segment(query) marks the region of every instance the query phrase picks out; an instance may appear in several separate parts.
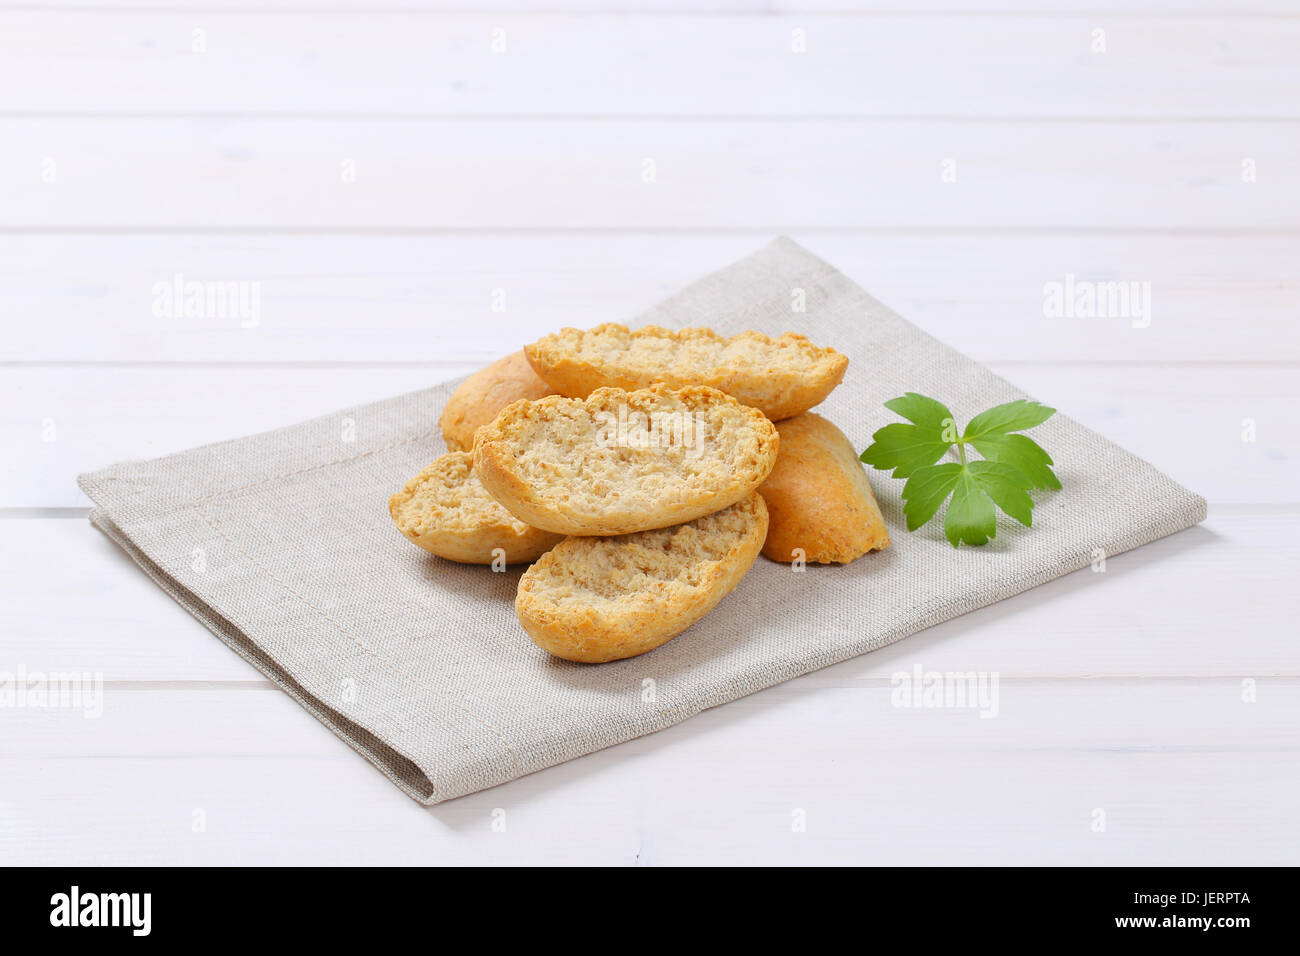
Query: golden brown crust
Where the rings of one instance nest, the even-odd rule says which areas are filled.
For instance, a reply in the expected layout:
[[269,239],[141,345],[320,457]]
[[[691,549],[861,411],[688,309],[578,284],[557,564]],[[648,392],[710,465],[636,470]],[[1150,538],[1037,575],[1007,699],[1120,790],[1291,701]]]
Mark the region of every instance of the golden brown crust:
[[523,353],[519,351],[497,361],[468,377],[451,395],[439,420],[439,424],[448,449],[452,451],[468,451],[472,450],[474,433],[481,426],[493,420],[503,408],[520,399],[535,400],[555,393],[536,373]]
[[775,338],[750,330],[727,339],[706,328],[670,330],[652,325],[633,331],[621,324],[607,323],[587,331],[569,328],[543,338],[525,348],[525,353],[534,370],[560,395],[583,398],[599,387],[616,387],[631,390],[662,382],[674,388],[704,384],[732,395],[743,404],[760,409],[773,422],[796,415],[820,403],[843,379],[849,359],[833,349],[817,347],[802,334],[787,332]]
[[570,537],[540,559],[520,578],[515,607],[522,626],[536,644],[557,657],[585,663],[597,663],[635,656],[658,647],[698,621],[734,589],[753,564],[768,530],[767,512],[761,496],[754,494],[729,508],[676,527],[606,538]]
[[762,553],[774,561],[789,562],[795,559],[798,548],[809,563],[847,563],[871,551],[889,546],[888,532],[863,467],[847,437],[833,424],[820,416],[810,413],[779,422],[780,450],[776,466],[759,490],[767,504],[770,518],[768,536]]
[[507,564],[533,561],[561,541],[563,537],[528,526],[514,517],[489,496],[472,472],[472,455],[458,451],[442,456],[429,465],[389,499],[390,514],[401,533],[426,551],[446,559],[463,563],[488,565],[499,556]]
[[698,385],[676,390],[660,385],[640,390],[598,389],[584,400],[552,396],[533,402],[515,402],[476,434],[474,470],[487,491],[516,517],[537,528],[572,535],[619,535],[679,524],[730,506],[756,490],[775,464],[779,441],[776,429],[761,413],[716,390]]

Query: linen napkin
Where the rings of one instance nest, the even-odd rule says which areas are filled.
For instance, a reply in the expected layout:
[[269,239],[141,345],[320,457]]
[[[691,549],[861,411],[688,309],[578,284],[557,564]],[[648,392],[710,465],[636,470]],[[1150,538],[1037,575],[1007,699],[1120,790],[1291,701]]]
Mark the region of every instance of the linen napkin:
[[[998,537],[984,548],[950,547],[936,522],[912,534],[904,531],[899,498],[902,483],[874,470],[870,475],[894,539],[891,547],[845,566],[809,566],[801,571],[760,558],[742,584],[700,623],[648,655],[604,665],[557,661],[531,643],[514,618],[513,599],[521,568],[498,572],[446,562],[418,550],[396,531],[387,512],[388,496],[445,449],[435,423],[455,381],[276,430],[147,461],[122,463],[79,478],[97,507],[90,519],[195,617],[419,802],[435,805],[669,726],[699,712],[866,652],[1088,565],[1097,553],[1115,555],[1202,521],[1206,503],[1142,460],[1059,413],[1032,433],[1055,457],[1063,491],[1036,494],[1032,531],[1000,516]],[[940,397],[961,421],[994,404],[1025,396],[1009,383],[903,320],[833,268],[786,238],[701,280],[629,323],[711,327],[721,333],[800,331],[851,359],[844,382],[817,411],[840,426],[860,450],[876,428],[898,419],[880,403],[910,390]]]

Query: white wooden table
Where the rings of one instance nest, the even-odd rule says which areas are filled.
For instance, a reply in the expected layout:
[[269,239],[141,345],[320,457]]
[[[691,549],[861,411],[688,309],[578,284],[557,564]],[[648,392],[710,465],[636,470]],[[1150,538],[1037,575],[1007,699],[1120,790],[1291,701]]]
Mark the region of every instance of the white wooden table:
[[[232,13],[182,0],[0,5],[0,667],[101,672],[106,683],[102,718],[66,709],[0,709],[0,861],[19,863],[1300,863],[1300,543],[1300,10],[1290,1],[1136,0],[1016,0],[990,5],[951,0],[714,0],[701,15],[684,0],[511,0],[508,12],[474,15],[450,0],[254,2]],[[670,730],[429,810],[419,808],[173,604],[87,523],[78,472],[264,429],[460,375],[552,328],[624,318],[784,232],[790,234],[916,322],[1058,408],[1113,437],[1211,500],[1206,524],[855,660],[704,714]],[[891,674],[916,667],[999,673],[1000,715],[891,707]],[[1042,287],[1065,278],[1150,282],[1153,319],[1045,317]],[[156,315],[153,287],[176,277],[260,283],[260,320]]]

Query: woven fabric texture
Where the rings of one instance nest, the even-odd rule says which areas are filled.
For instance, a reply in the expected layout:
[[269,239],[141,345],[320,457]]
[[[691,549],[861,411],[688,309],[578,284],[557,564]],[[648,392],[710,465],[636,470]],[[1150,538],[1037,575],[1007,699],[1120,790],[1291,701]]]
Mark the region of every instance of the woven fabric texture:
[[[529,641],[512,613],[519,568],[500,572],[445,562],[415,548],[396,531],[387,512],[388,496],[445,449],[435,423],[455,381],[269,432],[142,462],[126,462],[79,479],[97,507],[90,517],[172,597],[415,799],[434,805],[675,724],[699,712],[866,652],[1089,565],[1096,551],[1114,555],[1196,524],[1205,516],[1205,502],[1132,454],[1059,413],[1032,433],[1054,456],[1063,491],[1037,492],[1032,531],[1000,516],[998,536],[987,547],[952,549],[935,521],[914,534],[903,530],[900,482],[874,470],[871,475],[894,545],[846,566],[809,566],[802,572],[761,558],[736,591],[693,628],[646,656],[602,665],[577,665],[552,658]],[[960,422],[993,404],[1025,396],[1014,386],[911,325],[830,266],[786,238],[749,257],[707,277],[629,323],[711,327],[722,333],[799,331],[851,358],[845,381],[819,409],[863,449],[875,429],[898,419],[880,403],[910,389],[944,399]],[[642,695],[646,678],[655,681],[655,695]]]

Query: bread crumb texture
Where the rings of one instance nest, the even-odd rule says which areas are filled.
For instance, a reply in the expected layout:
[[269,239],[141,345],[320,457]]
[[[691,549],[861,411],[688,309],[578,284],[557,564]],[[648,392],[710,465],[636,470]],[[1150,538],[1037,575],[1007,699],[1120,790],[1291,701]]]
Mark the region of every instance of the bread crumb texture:
[[447,446],[450,451],[472,451],[474,435],[478,428],[494,419],[502,409],[517,400],[533,400],[555,393],[534,371],[523,352],[519,351],[497,361],[468,377],[451,395],[438,422]]
[[533,402],[516,402],[478,432],[474,454],[474,470],[490,494],[513,514],[532,526],[558,533],[577,535],[623,534],[680,524],[722,509],[748,496],[767,476],[776,461],[779,438],[776,428],[762,414],[715,389],[698,386],[676,389],[661,385],[639,390],[600,388],[584,400],[553,396]]
[[832,422],[811,412],[779,423],[780,451],[776,465],[759,491],[767,503],[771,523],[763,552],[766,557],[779,562],[790,562],[799,557],[814,563],[845,563],[889,545],[888,531],[864,469],[851,442]]
[[570,537],[544,556],[521,577],[515,607],[521,623],[534,642],[553,655],[577,662],[597,663],[639,655],[656,648],[697,622],[731,592],[751,567],[767,534],[767,510],[760,495],[753,494],[726,509],[678,526],[613,537]]
[[420,547],[440,557],[463,563],[490,564],[499,556],[508,564],[532,561],[561,541],[563,536],[548,533],[529,526],[512,515],[488,494],[473,473],[471,453],[462,451],[449,453],[435,460],[390,498],[389,507],[392,518],[401,533]]
[[633,331],[621,324],[610,323],[585,331],[567,327],[524,348],[534,369],[558,394],[582,398],[601,386],[634,389],[662,382],[674,388],[701,384],[726,392],[774,421],[797,415],[820,403],[841,382],[848,365],[847,357],[833,349],[818,347],[803,335],[789,331],[775,338],[750,330],[726,339],[708,328],[672,330],[652,325]]

